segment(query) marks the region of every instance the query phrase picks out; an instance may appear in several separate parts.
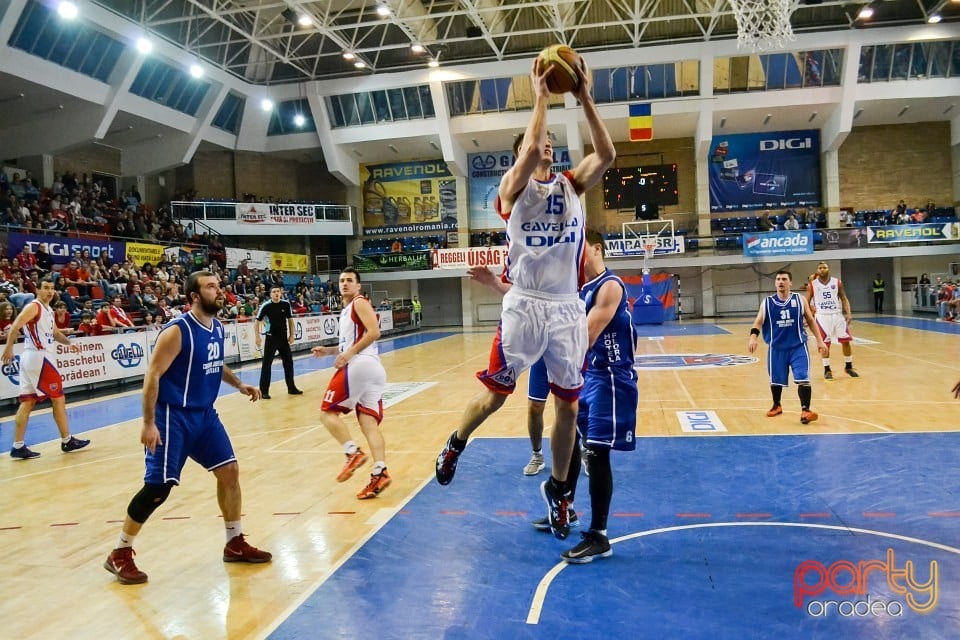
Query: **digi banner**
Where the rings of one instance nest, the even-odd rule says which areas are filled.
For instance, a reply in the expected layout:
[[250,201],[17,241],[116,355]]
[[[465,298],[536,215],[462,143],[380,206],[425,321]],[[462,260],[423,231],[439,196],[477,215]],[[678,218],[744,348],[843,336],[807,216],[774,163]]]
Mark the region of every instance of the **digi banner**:
[[454,269],[465,270],[474,266],[490,266],[494,271],[498,269],[502,270],[506,264],[507,246],[494,246],[492,247],[474,247],[462,249],[441,249],[433,251],[433,267],[440,269]]
[[[403,232],[422,233],[430,231],[456,231],[458,227],[457,216],[457,191],[456,182],[443,159],[425,161],[394,163],[377,165],[360,165],[360,176],[362,183],[362,216],[365,235],[383,234],[371,230],[382,228],[403,228]],[[442,228],[432,229],[426,225],[438,225]],[[395,230],[387,233],[402,233]]]
[[[494,206],[501,178],[510,169],[514,162],[513,151],[509,150],[500,152],[468,154],[469,177],[468,186],[469,195],[468,208],[468,218],[471,231],[486,229],[502,229],[505,224],[496,212]],[[550,171],[558,173],[572,168],[569,152],[566,147],[558,147],[553,149],[554,161]]]
[[7,249],[7,255],[14,256],[19,254],[24,246],[29,246],[34,254],[40,244],[47,244],[47,250],[55,264],[65,264],[69,262],[75,252],[89,251],[91,259],[97,260],[102,254],[106,254],[110,263],[122,263],[126,254],[124,242],[115,242],[97,238],[68,238],[35,234],[13,232],[8,234]]
[[163,245],[127,242],[126,245],[126,259],[130,260],[136,265],[140,267],[148,263],[155,265],[164,260],[165,248]]
[[882,244],[898,242],[922,242],[959,240],[960,223],[925,223],[921,224],[878,226],[868,226],[866,230],[868,242],[872,244]]
[[308,256],[305,254],[295,254],[276,252],[272,252],[272,268],[276,270],[303,273],[308,272]]
[[747,257],[814,254],[814,240],[812,230],[743,233],[743,254]]
[[243,260],[247,260],[247,266],[252,269],[255,268],[261,270],[270,269],[272,262],[272,252],[249,249],[242,249],[226,247],[227,265],[227,269],[238,268]]
[[[155,333],[133,332],[92,337],[71,337],[71,343],[80,347],[80,353],[73,353],[67,346],[56,343],[53,347],[54,361],[63,379],[65,388],[144,375],[147,368],[148,337],[155,339]],[[12,363],[3,365],[0,380],[0,398],[12,398],[19,395],[20,356],[24,348],[22,341],[14,346],[15,357]]]
[[821,204],[820,169],[820,135],[817,129],[778,132],[725,135],[714,137],[711,143],[708,161],[710,204],[711,212],[765,209],[780,209]]
[[241,224],[284,225],[313,225],[316,221],[317,210],[321,208],[317,205],[303,204],[245,203],[236,203],[236,221]]

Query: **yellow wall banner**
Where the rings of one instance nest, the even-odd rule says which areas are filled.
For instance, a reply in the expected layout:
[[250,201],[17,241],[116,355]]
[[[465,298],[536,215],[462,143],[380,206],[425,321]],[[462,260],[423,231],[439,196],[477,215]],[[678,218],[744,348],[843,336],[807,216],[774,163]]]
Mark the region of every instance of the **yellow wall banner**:
[[308,256],[304,254],[292,254],[288,253],[272,252],[272,268],[277,270],[301,273],[308,273]]
[[142,267],[146,262],[155,265],[163,260],[165,247],[162,245],[128,242],[126,245],[126,258],[132,261],[138,266]]

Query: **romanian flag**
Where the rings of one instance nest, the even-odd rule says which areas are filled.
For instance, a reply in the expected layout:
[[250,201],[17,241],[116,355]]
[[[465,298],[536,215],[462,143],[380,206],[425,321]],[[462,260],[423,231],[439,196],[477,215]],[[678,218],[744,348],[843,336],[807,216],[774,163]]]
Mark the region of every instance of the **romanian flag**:
[[653,139],[653,119],[651,113],[651,103],[629,104],[629,115],[628,124],[630,141],[648,141]]

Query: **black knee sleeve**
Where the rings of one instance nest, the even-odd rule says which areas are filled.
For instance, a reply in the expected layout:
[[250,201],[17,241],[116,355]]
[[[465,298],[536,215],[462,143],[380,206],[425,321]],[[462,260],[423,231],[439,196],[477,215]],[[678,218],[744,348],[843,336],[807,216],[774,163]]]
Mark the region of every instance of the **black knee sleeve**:
[[168,497],[172,489],[173,485],[169,483],[165,484],[145,484],[141,490],[135,495],[128,506],[127,514],[136,522],[143,524],[150,516]]

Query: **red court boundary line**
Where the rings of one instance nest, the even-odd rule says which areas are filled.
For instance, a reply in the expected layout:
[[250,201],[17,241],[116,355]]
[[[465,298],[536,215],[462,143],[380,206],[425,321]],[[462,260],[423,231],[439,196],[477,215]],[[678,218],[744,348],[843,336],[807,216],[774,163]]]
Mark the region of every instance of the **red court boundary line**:
[[712,515],[708,513],[692,512],[686,512],[682,513],[676,513],[674,517],[683,518],[712,518]]
[[522,517],[527,515],[527,511],[496,511],[494,515],[501,516],[518,516]]
[[274,512],[273,515],[277,516],[290,515],[300,515],[301,512]]
[[610,515],[613,517],[638,518],[642,518],[645,514],[641,512],[617,512]]
[[329,510],[328,515],[355,515],[356,511],[330,511]]
[[931,517],[944,517],[948,518],[955,517],[960,517],[960,511],[944,511],[942,512],[929,512],[927,515]]
[[467,515],[469,511],[461,510],[442,510],[438,512],[442,515]]
[[896,516],[896,512],[863,512],[862,515],[863,517],[872,518],[891,518]]
[[759,519],[772,518],[772,513],[737,513],[734,517],[741,519]]
[[828,518],[832,515],[828,512],[810,512],[808,513],[800,513],[799,516],[801,518]]

